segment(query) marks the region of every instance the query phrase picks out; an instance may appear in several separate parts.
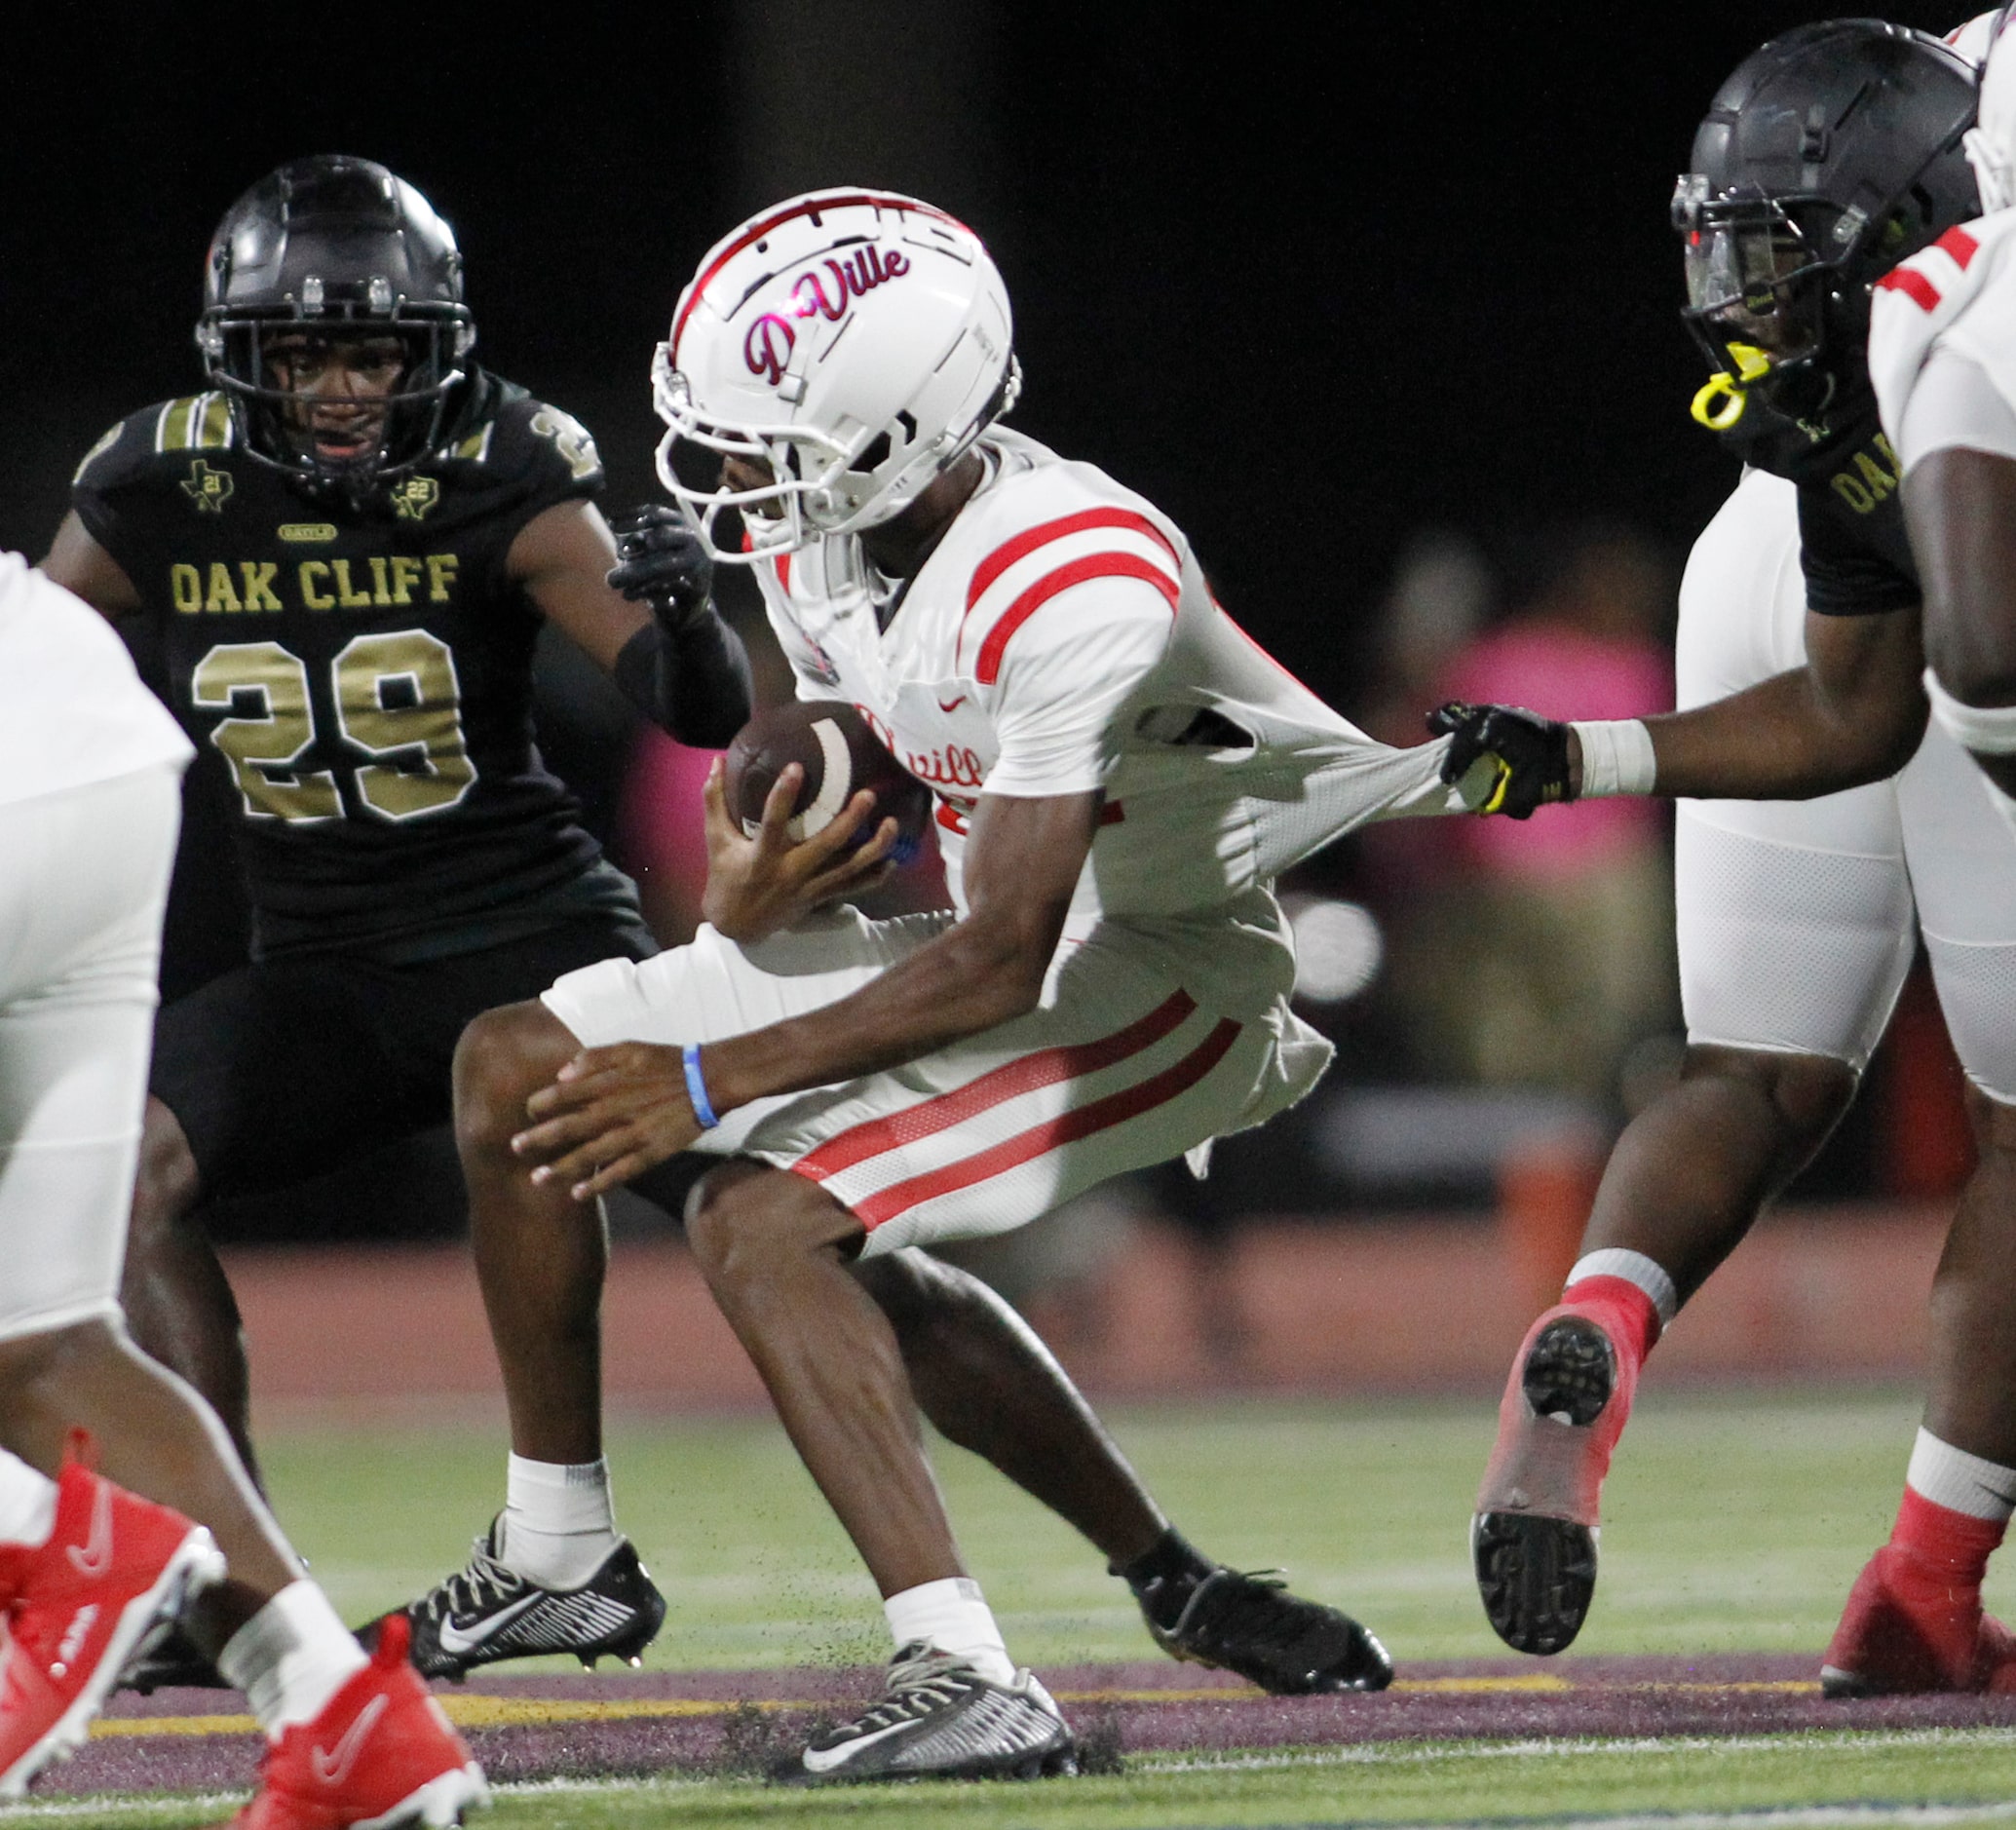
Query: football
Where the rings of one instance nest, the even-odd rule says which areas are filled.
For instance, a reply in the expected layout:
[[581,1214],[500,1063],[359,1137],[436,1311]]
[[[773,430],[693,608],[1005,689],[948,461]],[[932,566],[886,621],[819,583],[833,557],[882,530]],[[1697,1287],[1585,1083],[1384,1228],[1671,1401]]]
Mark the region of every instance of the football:
[[901,767],[853,705],[838,701],[794,702],[759,710],[736,736],[727,753],[724,785],[727,807],[751,838],[758,832],[766,800],[783,768],[796,761],[805,773],[786,832],[797,843],[816,835],[843,811],[854,794],[866,788],[877,795],[877,814],[862,825],[857,844],[871,839],[883,818],[895,818],[899,829],[894,858],[904,863],[917,857],[933,808],[931,790]]

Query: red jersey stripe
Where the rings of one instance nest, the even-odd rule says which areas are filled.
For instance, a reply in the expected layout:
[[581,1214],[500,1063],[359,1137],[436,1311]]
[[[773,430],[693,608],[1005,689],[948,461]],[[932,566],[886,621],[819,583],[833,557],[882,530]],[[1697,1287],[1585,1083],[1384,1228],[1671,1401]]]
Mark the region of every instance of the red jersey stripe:
[[1021,1094],[1111,1066],[1148,1048],[1181,1025],[1197,1007],[1188,994],[1180,989],[1156,1010],[1111,1035],[1089,1043],[1040,1050],[995,1069],[961,1087],[895,1114],[861,1124],[827,1141],[793,1165],[794,1171],[816,1182],[885,1152],[930,1137]]
[[[788,594],[789,589],[791,554],[787,552],[775,555],[772,560],[781,587]],[[741,546],[743,553],[754,553],[754,544],[752,536],[745,530],[742,535]]]
[[993,1147],[945,1167],[891,1187],[850,1205],[869,1232],[922,1202],[956,1192],[1005,1172],[1045,1154],[1156,1109],[1203,1080],[1229,1051],[1242,1027],[1237,1021],[1222,1018],[1199,1046],[1176,1063],[1145,1081],[1032,1127]]
[[1899,290],[1927,313],[1934,311],[1941,301],[1940,291],[1921,274],[1909,266],[1901,266],[1883,276],[1877,283],[1878,289]]
[[1979,241],[1959,225],[1955,225],[1937,239],[1934,246],[1942,249],[1964,271],[1979,248]]
[[1138,579],[1158,589],[1174,611],[1180,594],[1180,584],[1153,561],[1132,553],[1109,553],[1086,555],[1055,569],[1027,588],[996,622],[981,645],[974,677],[983,685],[997,684],[1004,651],[1015,631],[1052,597],[1077,585],[1100,578],[1124,577]]
[[967,595],[967,611],[970,611],[981,595],[1007,569],[1044,545],[1092,528],[1117,527],[1142,533],[1156,541],[1167,553],[1180,572],[1182,562],[1169,539],[1153,521],[1135,512],[1120,508],[1100,508],[1044,522],[1010,539],[988,555],[974,571]]
[[[969,830],[970,816],[956,809],[944,801],[939,801],[935,811],[936,824],[957,835],[965,836]],[[1103,802],[1098,824],[1102,827],[1124,822],[1123,801]]]

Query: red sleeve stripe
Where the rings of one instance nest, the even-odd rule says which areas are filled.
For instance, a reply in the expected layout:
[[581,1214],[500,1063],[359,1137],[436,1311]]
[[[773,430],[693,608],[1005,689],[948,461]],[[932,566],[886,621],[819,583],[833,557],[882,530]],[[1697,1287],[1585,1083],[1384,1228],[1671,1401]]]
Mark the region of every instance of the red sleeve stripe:
[[1040,1050],[980,1076],[964,1087],[886,1118],[871,1121],[844,1131],[793,1164],[793,1171],[817,1182],[884,1153],[934,1135],[1025,1093],[1107,1068],[1143,1051],[1175,1030],[1197,1008],[1187,993],[1179,990],[1153,1011],[1111,1035],[1089,1043]]
[[1145,1081],[1070,1111],[942,1168],[894,1185],[848,1205],[869,1231],[931,1200],[958,1192],[1162,1106],[1201,1082],[1226,1056],[1240,1033],[1240,1023],[1224,1017],[1196,1048],[1171,1066]]
[[[938,825],[958,836],[966,836],[970,828],[970,816],[941,800],[937,805],[934,816]],[[1115,800],[1102,803],[1098,824],[1101,828],[1124,822],[1125,818],[1123,802]]]
[[1134,578],[1151,585],[1160,592],[1174,611],[1180,594],[1180,584],[1155,562],[1129,553],[1094,553],[1070,562],[1044,576],[1024,591],[991,628],[980,649],[974,677],[982,685],[997,684],[1005,648],[1015,632],[1050,598],[1080,584],[1102,578]]
[[966,597],[969,614],[983,593],[1012,565],[1043,546],[1080,532],[1106,527],[1122,528],[1146,535],[1161,547],[1180,572],[1182,563],[1170,540],[1152,520],[1132,511],[1117,508],[1093,509],[1046,522],[1024,531],[996,549],[975,570]]
[[1878,288],[1900,291],[1927,313],[1934,311],[1941,301],[1941,294],[1929,280],[1913,268],[1904,266],[1892,270],[1877,282]]
[[1934,245],[1949,255],[1960,269],[1965,270],[1979,248],[1979,241],[1961,226],[1955,225],[1937,239]]

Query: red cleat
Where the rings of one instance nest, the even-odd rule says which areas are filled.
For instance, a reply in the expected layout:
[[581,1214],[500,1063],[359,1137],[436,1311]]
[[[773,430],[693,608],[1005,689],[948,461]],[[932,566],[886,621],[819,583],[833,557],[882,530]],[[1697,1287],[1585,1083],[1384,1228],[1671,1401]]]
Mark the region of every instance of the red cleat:
[[1836,1698],[1913,1693],[2016,1693],[2016,1638],[1997,1620],[1983,1612],[1978,1585],[1955,1582],[1933,1560],[1890,1543],[1878,1550],[1858,1577],[1827,1651],[1821,1673],[1822,1695]]
[[385,1618],[369,1664],[347,1681],[311,1724],[291,1726],[264,1754],[261,1790],[233,1820],[233,1830],[391,1830],[405,1826],[442,1827],[460,1823],[466,1809],[487,1803],[489,1793],[479,1767],[408,1660],[409,1624],[401,1612]]
[[55,1528],[46,1545],[0,1547],[0,1592],[7,1595],[8,1645],[0,1658],[0,1797],[17,1798],[44,1766],[74,1751],[123,1672],[172,1620],[190,1595],[222,1578],[225,1562],[207,1530],[172,1510],[132,1494],[94,1473],[81,1460],[88,1444],[75,1435],[58,1475]]

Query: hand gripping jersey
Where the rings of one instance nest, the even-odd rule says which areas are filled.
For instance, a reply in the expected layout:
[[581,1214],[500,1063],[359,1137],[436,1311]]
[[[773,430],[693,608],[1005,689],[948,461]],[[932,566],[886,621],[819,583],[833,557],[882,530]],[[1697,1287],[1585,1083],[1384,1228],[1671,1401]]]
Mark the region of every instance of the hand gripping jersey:
[[95,611],[29,566],[19,553],[0,553],[0,804],[14,803],[105,781],[162,764],[184,765],[190,756],[189,743],[138,678],[123,642]]
[[513,539],[546,507],[596,494],[603,477],[592,439],[575,420],[478,371],[439,450],[360,510],[305,489],[237,448],[226,400],[214,392],[151,407],[116,425],[83,461],[72,499],[86,529],[124,568],[165,651],[170,705],[214,764],[230,774],[261,956],[330,946],[395,948],[457,931],[627,903],[628,885],[599,859],[566,788],[541,765],[532,735],[530,663],[540,616],[504,569]]
[[1933,449],[1959,444],[2016,457],[2016,210],[2008,210],[1958,226],[1880,280],[1874,292],[1869,361],[1885,429],[1908,466]]
[[877,628],[876,595],[888,588],[865,570],[856,539],[833,538],[758,570],[772,623],[805,698],[850,698],[907,768],[932,788],[951,893],[963,911],[961,861],[969,820],[982,792],[1028,798],[1104,790],[1103,820],[1076,893],[1071,920],[1177,917],[1218,910],[1351,828],[1373,819],[1462,807],[1437,779],[1443,743],[1395,750],[1367,738],[1279,667],[1218,608],[1184,536],[1160,512],[1090,465],[1065,461],[1033,440],[997,428],[980,444],[991,472],[909,586],[886,630]]

